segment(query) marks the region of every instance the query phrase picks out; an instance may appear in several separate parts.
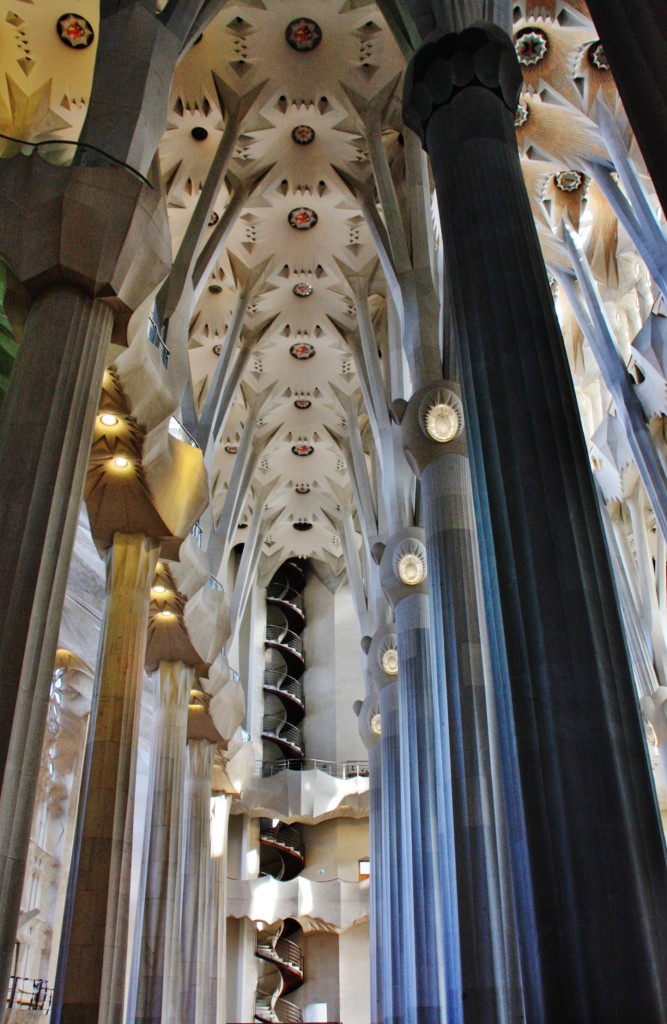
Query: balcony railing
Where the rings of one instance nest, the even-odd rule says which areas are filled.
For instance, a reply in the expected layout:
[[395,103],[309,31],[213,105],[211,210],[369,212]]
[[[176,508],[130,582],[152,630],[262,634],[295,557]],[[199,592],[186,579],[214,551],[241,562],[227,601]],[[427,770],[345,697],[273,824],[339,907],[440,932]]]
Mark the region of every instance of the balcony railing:
[[330,776],[341,779],[369,777],[369,765],[367,761],[357,761],[335,762],[309,758],[303,759],[291,759],[271,761],[256,761],[254,775],[263,778],[271,777],[287,770],[296,771],[319,770]]
[[11,975],[7,995],[7,1007],[34,1011],[46,1014],[50,1012],[53,993],[53,989],[47,979],[37,979]]

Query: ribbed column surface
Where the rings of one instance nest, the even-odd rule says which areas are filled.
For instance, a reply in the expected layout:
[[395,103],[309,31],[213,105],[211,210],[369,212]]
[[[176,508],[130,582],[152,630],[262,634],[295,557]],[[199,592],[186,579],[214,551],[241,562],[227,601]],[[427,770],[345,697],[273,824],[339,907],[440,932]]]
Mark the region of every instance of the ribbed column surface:
[[382,923],[383,919],[382,906],[382,882],[384,874],[384,864],[382,854],[382,793],[381,782],[382,766],[381,741],[368,748],[369,768],[369,820],[370,842],[370,941],[371,961],[370,965],[371,979],[371,1024],[383,1024],[383,989],[382,966],[384,954]]
[[187,744],[187,766],[185,791],[185,861],[181,941],[183,969],[182,1006],[182,1021],[186,1024],[209,1024],[210,983],[211,975],[211,892],[212,880],[210,827],[211,809],[211,777],[216,748],[214,744],[205,739],[191,740]]
[[454,857],[452,835],[440,814],[439,788],[450,789],[449,770],[446,761],[447,740],[441,736],[441,723],[436,709],[435,680],[432,669],[429,624],[429,597],[421,592],[400,599],[394,608],[399,660],[398,693],[401,754],[400,760],[402,837],[403,851],[399,893],[403,926],[402,959],[404,974],[405,1019],[423,1024],[450,1024],[461,1019],[452,1009],[451,978],[453,973],[455,993],[460,992],[460,980],[456,916],[446,919],[443,889],[455,900],[454,877],[447,859]]
[[60,1021],[72,1024],[120,1024],[123,1019],[128,938],[130,881],[139,718],[150,595],[160,544],[140,534],[116,533],[107,557],[107,597],[100,662],[98,670],[96,714],[91,713],[91,751],[88,784],[79,811],[80,844],[77,864],[73,865],[74,890],[71,901],[71,931],[68,945]]
[[31,824],[60,620],[108,342],[114,321],[110,307],[73,287],[64,285],[45,290],[33,301],[25,325],[18,356],[0,418],[0,665],[0,771],[2,778],[0,812],[0,991],[5,991],[12,966]]
[[392,681],[380,690],[381,735],[381,800],[380,833],[382,868],[379,917],[382,934],[382,957],[379,966],[378,981],[382,988],[382,1017],[384,1024],[402,1024],[406,1020],[405,983],[403,968],[406,936],[402,914],[401,884],[404,875],[402,831],[403,827],[401,800],[399,707],[398,702],[398,683]]
[[194,668],[181,662],[161,662],[153,677],[155,685],[155,710],[151,764],[152,799],[147,803],[152,812],[146,828],[145,857],[146,881],[135,1020],[144,1024],[177,1024],[180,987],[180,938],[181,892],[183,877],[182,829],[188,702],[194,679]]
[[[421,481],[433,638],[433,711],[436,733],[448,741],[454,828],[455,839],[443,848],[455,856],[461,968],[460,1018],[469,1024],[521,1021],[523,1008],[502,802],[501,778],[492,779],[490,740],[476,564],[476,538],[469,464],[466,455],[444,452],[423,470]],[[436,746],[442,758],[448,753],[442,742]],[[444,796],[446,789],[441,783],[437,793]]]
[[227,842],[229,819],[232,797],[224,793],[217,793],[212,800],[211,827],[212,889],[212,930],[210,1003],[209,1024],[227,1024],[226,954],[226,937],[227,925],[226,900],[228,864],[227,859]]
[[[459,346],[491,647],[496,666],[497,700],[502,730],[515,881],[521,933],[527,1020],[550,1022],[658,1024],[666,1018],[665,980],[667,909],[667,869],[644,741],[572,385],[517,154],[512,105],[512,43],[477,28],[467,42],[486,81],[495,61],[502,72],[495,92],[477,85],[458,88],[425,119],[426,137],[438,193],[447,273]],[[495,45],[500,52],[488,62]]]

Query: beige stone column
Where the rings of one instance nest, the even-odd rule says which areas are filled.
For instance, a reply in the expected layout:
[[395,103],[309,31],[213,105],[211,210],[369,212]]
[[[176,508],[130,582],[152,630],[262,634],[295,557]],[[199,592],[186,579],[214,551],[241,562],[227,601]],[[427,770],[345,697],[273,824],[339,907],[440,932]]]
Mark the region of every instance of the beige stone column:
[[226,994],[226,901],[228,828],[232,797],[228,793],[214,793],[212,802],[211,825],[212,893],[212,937],[209,1024],[225,1024],[227,1017]]
[[210,835],[211,799],[211,778],[218,736],[209,738],[189,738],[188,743],[186,785],[186,820],[182,931],[181,940],[183,968],[182,1009],[182,1024],[209,1024],[210,985],[211,979],[212,883],[212,869]]
[[181,889],[183,870],[183,796],[189,695],[194,681],[194,668],[181,662],[161,661],[153,676],[155,687],[155,711],[152,762],[153,798],[144,854],[146,863],[146,883],[135,1020],[144,1024],[173,1024],[177,1021],[181,979],[180,962]]
[[116,533],[107,555],[107,604],[98,677],[99,694],[91,732],[89,780],[80,815],[80,844],[78,864],[73,863],[72,876],[76,880],[72,904],[72,922],[66,966],[60,961],[58,988],[64,985],[60,1020],[69,1024],[119,1024],[123,1019],[128,930],[131,856],[139,713],[150,593],[159,551],[159,543],[141,534]]

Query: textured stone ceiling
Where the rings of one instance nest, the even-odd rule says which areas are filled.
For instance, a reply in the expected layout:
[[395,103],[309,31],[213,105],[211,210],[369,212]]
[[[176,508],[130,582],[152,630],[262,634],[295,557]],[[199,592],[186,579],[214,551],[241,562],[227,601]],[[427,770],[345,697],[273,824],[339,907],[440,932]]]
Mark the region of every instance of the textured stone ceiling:
[[[272,563],[292,554],[322,558],[335,575],[343,570],[341,543],[336,531],[337,506],[352,499],[345,459],[335,437],[345,433],[350,409],[359,413],[372,478],[371,451],[352,354],[330,318],[352,328],[355,310],[340,266],[363,269],[376,258],[365,220],[334,166],[363,180],[371,170],[354,107],[382,93],[387,101],[385,147],[398,179],[402,164],[398,109],[403,60],[375,4],[352,0],[249,0],[227,4],[179,65],[173,84],[167,129],[160,148],[160,161],[176,255],[220,141],[230,98],[257,88],[257,97],[245,118],[210,221],[221,218],[233,189],[264,174],[240,214],[203,289],[190,322],[189,349],[193,401],[198,412],[203,408],[234,312],[239,286],[256,272],[257,279],[245,316],[246,331],[258,335],[232,405],[224,414],[215,450],[208,453],[214,519],[221,513],[248,418],[253,418],[261,449],[233,543],[242,542],[257,500],[275,515],[262,547]],[[586,251],[624,359],[630,359],[630,343],[653,301],[644,267],[598,186],[583,170],[591,159],[611,167],[598,129],[597,100],[604,96],[627,139],[627,129],[604,58],[594,61],[596,35],[581,0],[526,3],[515,5],[515,30],[524,47],[526,88],[517,122],[517,138],[543,247],[552,264],[562,260],[562,213],[566,212]],[[0,132],[28,140],[76,138],[84,119],[96,45],[67,45],[58,37],[57,22],[67,8],[31,0],[0,0]],[[596,365],[564,296],[554,287],[587,435],[593,434],[610,404]],[[285,38],[289,23],[306,17],[321,28],[320,45],[299,52]],[[371,305],[381,348],[386,332],[386,283],[378,271],[371,287]],[[76,0],[75,11],[98,30],[98,5],[92,0]],[[290,226],[290,211],[314,211],[318,220],[312,228]],[[5,156],[17,151],[15,144],[0,141]],[[296,222],[307,223],[310,213],[300,213]]]

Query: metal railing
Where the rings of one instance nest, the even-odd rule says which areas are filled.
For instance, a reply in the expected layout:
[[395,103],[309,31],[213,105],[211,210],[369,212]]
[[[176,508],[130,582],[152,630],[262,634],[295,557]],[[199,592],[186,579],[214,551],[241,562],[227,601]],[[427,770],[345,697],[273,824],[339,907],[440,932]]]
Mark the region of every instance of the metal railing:
[[[31,153],[26,155],[32,155],[36,153],[47,162],[60,166],[73,166],[77,157],[80,166],[97,166],[120,167],[128,171],[153,191],[154,187],[146,177],[133,167],[96,146],[91,144],[61,139],[57,139],[34,141],[22,139],[5,133],[0,133],[0,138],[30,149]],[[94,154],[94,157],[85,160],[86,154]]]
[[298,944],[286,938],[280,938],[275,942],[273,937],[259,932],[256,941],[256,951],[258,955],[286,966],[302,975],[303,975],[303,952]]
[[295,828],[281,823],[276,826],[269,824],[272,819],[260,819],[260,841],[270,843],[284,848],[292,852],[302,859],[304,856],[304,845],[303,838],[300,833]]
[[266,630],[266,641],[270,643],[276,643],[289,649],[299,657],[303,659],[303,644],[301,639],[297,634],[290,630],[278,625],[267,625]]
[[271,582],[267,588],[267,599],[279,600],[288,604],[303,614],[303,599],[302,594],[285,584],[278,582]]
[[255,1017],[270,1024],[303,1024],[303,1017],[301,1009],[290,1001],[283,998],[274,999],[273,994],[258,989],[256,994]]
[[161,361],[166,370],[168,366],[170,352],[163,337],[158,324],[152,315],[148,316],[148,341],[152,344],[160,351]]
[[200,446],[196,439],[191,435],[187,429],[177,418],[172,415],[170,418],[168,430],[169,434],[181,441],[188,444],[193,447],[199,448]]
[[53,994],[53,990],[47,979],[36,979],[12,975],[9,980],[9,984],[6,1003],[8,1008],[17,1008],[39,1012],[46,1014],[50,1012]]
[[290,759],[271,761],[256,761],[254,775],[263,778],[271,777],[287,770],[292,771],[299,771],[318,770],[330,776],[341,779],[369,777],[369,763],[365,761],[357,761],[335,762],[309,758],[302,759]]
[[262,729],[262,733],[263,737],[279,743],[286,743],[298,751],[303,752],[303,738],[300,730],[296,727],[287,723],[282,715],[266,715],[263,720]]
[[263,687],[277,693],[283,693],[288,695],[303,707],[305,704],[303,682],[292,677],[279,669],[273,669],[269,668],[264,670],[264,680]]

